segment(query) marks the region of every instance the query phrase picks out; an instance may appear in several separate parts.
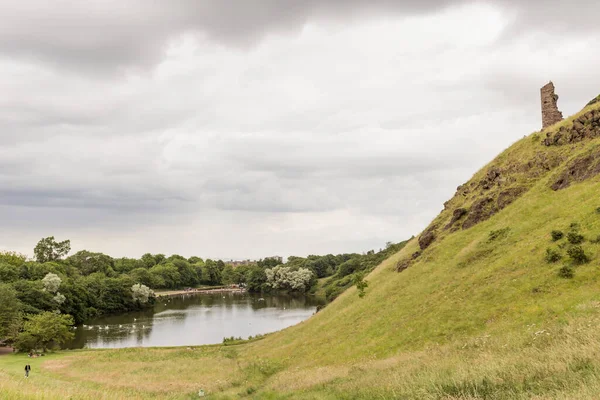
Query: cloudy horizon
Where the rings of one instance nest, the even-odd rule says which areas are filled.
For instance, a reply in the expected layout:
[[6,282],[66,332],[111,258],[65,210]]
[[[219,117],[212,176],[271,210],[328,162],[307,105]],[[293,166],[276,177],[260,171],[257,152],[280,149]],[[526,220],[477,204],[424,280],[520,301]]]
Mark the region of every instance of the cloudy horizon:
[[230,259],[368,251],[418,234],[440,211],[457,187],[516,140],[541,128],[539,89],[551,79],[560,97],[558,104],[565,117],[578,111],[600,92],[600,55],[597,51],[600,4],[591,1],[565,2],[498,0],[481,1],[303,0],[290,3],[273,0],[143,2],[138,0],[77,2],[69,1],[16,3],[0,0],[0,221],[0,250],[13,250],[30,255],[38,239],[48,236],[71,240],[73,252],[84,249],[116,256],[138,257],[147,252]]

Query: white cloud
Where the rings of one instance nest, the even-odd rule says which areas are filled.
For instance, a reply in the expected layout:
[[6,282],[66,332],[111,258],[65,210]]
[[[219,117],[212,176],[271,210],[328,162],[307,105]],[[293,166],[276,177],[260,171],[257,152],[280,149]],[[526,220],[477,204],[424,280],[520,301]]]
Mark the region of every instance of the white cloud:
[[[135,60],[107,50],[101,43],[75,38],[63,41],[61,32],[53,32],[55,45],[69,54],[0,58],[0,89],[5,95],[0,102],[0,217],[10,229],[0,233],[0,245],[29,252],[39,238],[50,235],[72,238],[74,249],[86,248],[116,255],[140,255],[146,251],[215,257],[249,257],[368,250],[415,235],[433,218],[457,187],[502,149],[540,126],[538,90],[549,78],[555,81],[565,115],[576,111],[598,93],[600,57],[594,50],[595,37],[588,32],[562,36],[534,27],[506,41],[506,29],[517,25],[519,12],[505,7],[477,3],[411,16],[406,12],[334,18],[308,17],[283,35],[267,29],[252,47],[229,46],[229,40],[216,40],[217,31],[169,27],[168,41],[141,37],[145,27],[137,24],[133,41],[141,40],[148,59]],[[120,66],[119,73],[90,73],[90,65],[78,65],[78,47],[97,48],[106,68]],[[22,36],[11,36],[0,30],[0,43],[18,43]],[[36,42],[46,29],[43,25],[26,43]],[[142,60],[146,68],[131,67]],[[123,33],[115,30],[111,41]]]

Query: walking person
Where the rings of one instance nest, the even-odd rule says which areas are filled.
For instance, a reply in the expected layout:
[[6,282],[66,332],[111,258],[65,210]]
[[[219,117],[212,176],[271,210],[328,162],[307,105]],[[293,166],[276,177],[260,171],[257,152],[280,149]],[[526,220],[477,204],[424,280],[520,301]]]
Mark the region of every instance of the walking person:
[[31,367],[28,363],[25,367],[25,378],[28,378],[29,377],[30,369],[31,371]]

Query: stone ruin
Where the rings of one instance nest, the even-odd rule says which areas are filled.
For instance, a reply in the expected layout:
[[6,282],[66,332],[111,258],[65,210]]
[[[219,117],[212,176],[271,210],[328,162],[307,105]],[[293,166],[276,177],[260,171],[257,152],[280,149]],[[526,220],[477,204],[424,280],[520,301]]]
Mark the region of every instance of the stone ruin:
[[558,111],[557,102],[559,97],[555,93],[555,87],[551,81],[541,88],[541,98],[542,120],[542,129],[543,129],[556,123],[563,120],[562,112]]

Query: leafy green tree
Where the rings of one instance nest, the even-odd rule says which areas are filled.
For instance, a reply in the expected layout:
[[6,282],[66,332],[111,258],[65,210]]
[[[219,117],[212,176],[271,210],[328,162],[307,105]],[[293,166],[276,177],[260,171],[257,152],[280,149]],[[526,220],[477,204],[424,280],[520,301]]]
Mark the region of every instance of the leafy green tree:
[[204,262],[202,258],[194,256],[193,256],[188,259],[188,262],[193,265],[196,264],[204,264]]
[[176,259],[171,262],[177,269],[179,273],[180,277],[179,286],[183,286],[190,287],[197,285],[200,281],[197,271],[188,263],[186,259]]
[[259,266],[255,265],[249,267],[246,273],[245,282],[247,286],[247,290],[254,292],[258,292],[262,291],[265,286],[267,281],[267,277],[264,269]]
[[353,282],[355,286],[356,286],[359,293],[359,297],[362,298],[366,295],[365,290],[368,286],[368,281],[364,281],[364,274],[362,273],[357,273],[354,277]]
[[6,251],[1,251],[0,254],[0,263],[6,263],[14,266],[17,267],[21,266],[27,260],[27,256],[24,255],[16,252]]
[[13,287],[6,284],[0,284],[0,340],[10,340],[14,338],[18,332],[22,321],[22,317],[21,313],[22,305],[20,301],[18,300],[16,292]]
[[155,259],[153,255],[149,253],[143,254],[140,260],[143,264],[145,268],[149,269],[153,267],[158,264]]
[[58,260],[67,255],[71,249],[70,240],[66,240],[61,242],[57,242],[53,236],[49,236],[51,237],[44,238],[40,240],[34,249],[34,254],[37,261],[41,263]]
[[12,285],[16,291],[18,299],[23,303],[23,312],[35,314],[45,311],[49,311],[55,308],[52,294],[44,290],[43,284],[40,280],[34,281],[20,280],[13,283]]
[[202,268],[202,282],[206,284],[213,285],[217,285],[222,283],[222,279],[221,274],[223,267],[224,269],[224,263],[222,268],[220,268],[220,264],[210,259],[207,259],[204,266]]
[[180,284],[181,277],[177,267],[170,263],[165,264],[161,264],[157,265],[151,268],[149,272],[154,276],[157,282],[162,282],[162,284],[156,287],[165,288],[177,288]]
[[16,281],[19,277],[19,268],[6,262],[0,261],[0,282],[7,283]]
[[129,273],[129,276],[135,281],[152,288],[160,287],[164,286],[164,280],[157,280],[153,274],[148,270],[144,268],[136,268]]
[[84,275],[89,275],[97,272],[101,272],[108,276],[116,276],[114,269],[114,260],[109,256],[102,253],[98,253],[82,250],[71,256],[67,260],[68,263],[72,265]]
[[144,268],[144,264],[141,260],[129,258],[120,258],[114,260],[114,265],[113,269],[118,273],[129,273],[134,270],[140,268]]
[[46,351],[50,348],[58,347],[67,341],[72,339],[74,335],[69,329],[74,323],[73,319],[70,315],[66,315],[49,312],[35,315],[28,315],[23,327],[23,331],[16,337],[15,346],[18,350],[23,351],[41,350]]

